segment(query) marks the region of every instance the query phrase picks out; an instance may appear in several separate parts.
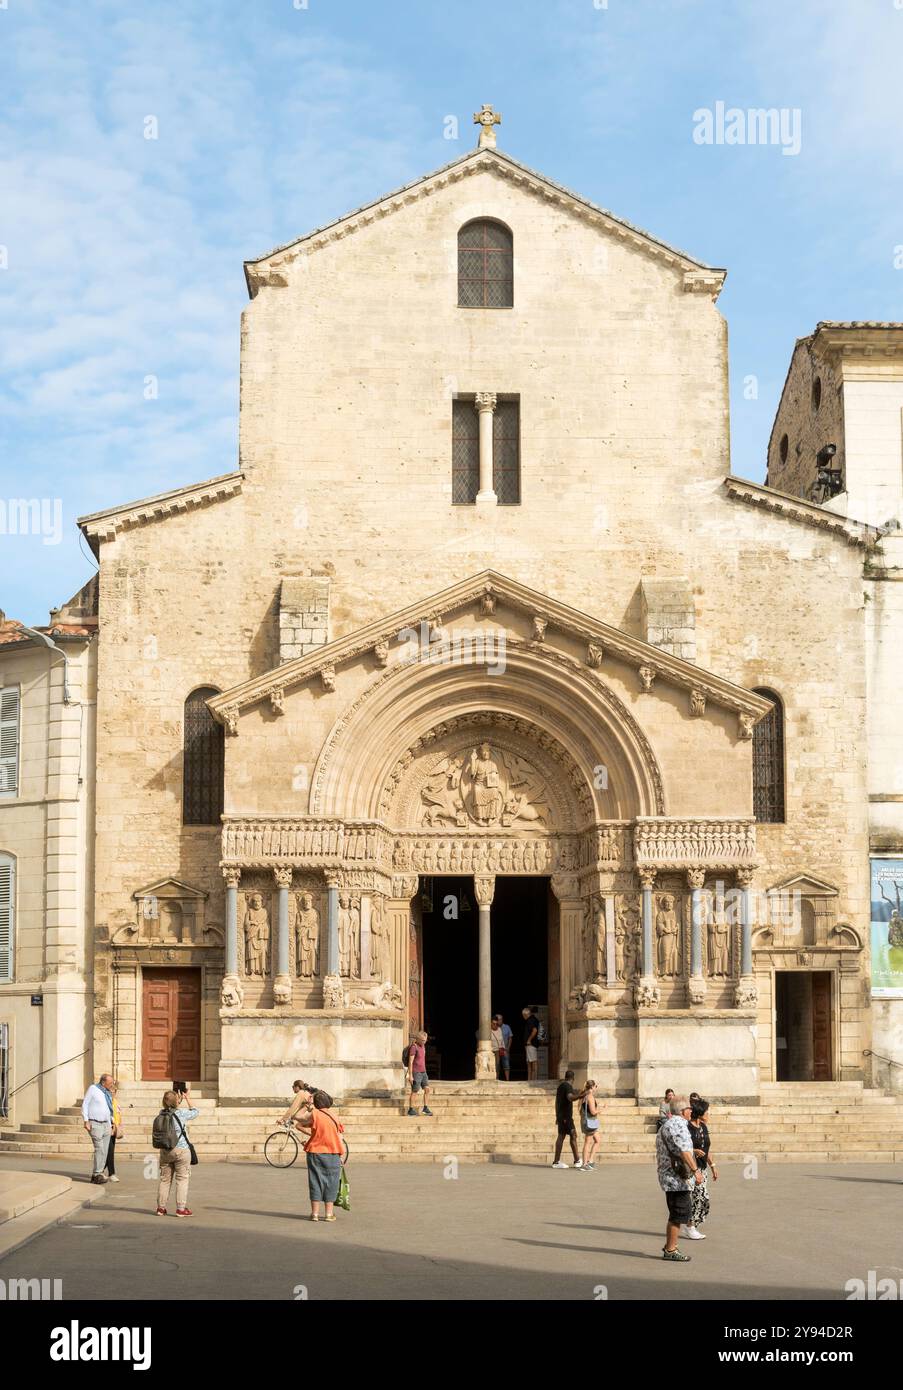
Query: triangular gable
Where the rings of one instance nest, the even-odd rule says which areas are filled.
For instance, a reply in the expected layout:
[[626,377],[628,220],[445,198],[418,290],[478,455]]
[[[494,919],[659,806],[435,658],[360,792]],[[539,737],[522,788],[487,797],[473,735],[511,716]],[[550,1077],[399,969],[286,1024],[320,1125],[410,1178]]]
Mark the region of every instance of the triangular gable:
[[148,898],[170,898],[182,900],[188,900],[205,901],[210,895],[206,892],[202,891],[173,878],[166,878],[142,889],[137,890],[132,894],[132,898],[137,901]]
[[529,616],[533,622],[539,644],[551,639],[556,631],[586,643],[585,662],[592,669],[600,669],[609,656],[636,668],[647,690],[656,678],[689,691],[695,714],[705,709],[706,700],[739,714],[745,738],[751,736],[752,726],[773,708],[769,700],[589,616],[490,569],[373,622],[306,655],[286,663],[214,697],[207,703],[214,715],[232,733],[236,733],[239,713],[267,698],[279,709],[286,691],[319,675],[327,689],[333,689],[337,666],[372,652],[381,666],[387,665],[390,645],[402,629],[418,628],[421,622],[438,627],[451,614],[479,603],[484,613],[491,612],[499,601]]
[[133,502],[124,504],[78,518],[77,524],[85,536],[94,554],[98,556],[100,542],[114,539],[119,531],[212,504],[233,496],[241,490],[243,476],[242,472],[233,472]]
[[534,195],[558,204],[578,216],[683,272],[685,290],[718,296],[727,271],[709,266],[548,178],[497,149],[477,148],[435,171],[399,188],[336,220],[274,249],[262,256],[244,263],[249,295],[253,299],[262,285],[282,286],[286,284],[284,272],[299,256],[308,254],[451,184],[476,173],[487,171],[509,180]]
[[838,889],[834,885],[827,883],[805,874],[797,874],[772,886],[766,890],[767,895],[785,893],[789,890],[799,891],[801,895],[810,894],[816,896],[838,896]]

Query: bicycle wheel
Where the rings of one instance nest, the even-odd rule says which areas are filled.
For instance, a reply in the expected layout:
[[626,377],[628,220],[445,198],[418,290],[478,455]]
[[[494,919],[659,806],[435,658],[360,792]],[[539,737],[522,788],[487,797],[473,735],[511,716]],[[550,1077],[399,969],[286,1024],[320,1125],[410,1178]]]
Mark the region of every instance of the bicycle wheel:
[[269,1165],[279,1168],[289,1168],[295,1163],[299,1150],[298,1142],[293,1132],[286,1130],[278,1130],[269,1136],[265,1142],[264,1151],[265,1159]]

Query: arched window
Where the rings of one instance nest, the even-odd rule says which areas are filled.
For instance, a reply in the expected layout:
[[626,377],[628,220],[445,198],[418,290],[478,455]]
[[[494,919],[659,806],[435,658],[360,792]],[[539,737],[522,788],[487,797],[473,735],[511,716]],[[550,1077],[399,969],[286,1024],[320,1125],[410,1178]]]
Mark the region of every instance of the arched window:
[[460,307],[505,308],[513,306],[513,239],[510,230],[500,222],[488,219],[479,219],[465,224],[458,232],[458,303]]
[[187,825],[218,825],[223,810],[224,798],[224,728],[214,720],[206,704],[207,700],[220,693],[216,688],[203,687],[192,691],[185,702],[184,713],[183,787],[183,823]]
[[754,812],[756,821],[766,823],[782,823],[785,819],[784,722],[783,702],[773,690],[759,688],[756,693],[773,702],[773,708],[753,729],[753,776]]
[[14,977],[15,921],[15,858],[6,852],[0,852],[0,982],[11,982]]

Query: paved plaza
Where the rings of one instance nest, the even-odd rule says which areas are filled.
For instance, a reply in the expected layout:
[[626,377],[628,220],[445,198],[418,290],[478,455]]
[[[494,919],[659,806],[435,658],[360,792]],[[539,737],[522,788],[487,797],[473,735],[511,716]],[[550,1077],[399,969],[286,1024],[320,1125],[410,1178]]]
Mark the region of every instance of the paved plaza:
[[[846,1299],[845,1283],[875,1270],[878,1278],[903,1279],[898,1213],[903,1175],[899,1165],[761,1164],[754,1179],[739,1164],[725,1165],[715,1188],[706,1242],[681,1243],[694,1259],[684,1267],[660,1260],[665,1210],[652,1165],[608,1165],[591,1174],[517,1165],[461,1165],[457,1178],[447,1178],[441,1165],[351,1164],[352,1210],[333,1225],[308,1223],[307,1183],[303,1164],[284,1172],[257,1165],[200,1163],[191,1180],[192,1221],[154,1216],[155,1187],[137,1160],[121,1164],[121,1182],[76,1214],[0,1261],[0,1278],[61,1278],[64,1299],[214,1299],[291,1300],[372,1299],[579,1300],[608,1299]],[[70,1163],[34,1162],[29,1167],[82,1179],[85,1174]]]

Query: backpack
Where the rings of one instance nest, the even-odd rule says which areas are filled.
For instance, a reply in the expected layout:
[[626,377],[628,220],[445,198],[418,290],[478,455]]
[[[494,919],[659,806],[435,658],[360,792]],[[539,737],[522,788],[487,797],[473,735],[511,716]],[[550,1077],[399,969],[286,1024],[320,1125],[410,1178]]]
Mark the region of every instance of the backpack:
[[401,1056],[402,1064],[406,1069],[410,1060],[411,1048],[410,1044],[404,1047]]
[[537,1031],[536,1046],[547,1045],[548,1041],[548,1035],[546,1027],[539,1021]]
[[152,1129],[152,1145],[154,1149],[170,1151],[176,1147],[183,1131],[172,1109],[163,1108],[154,1119]]

